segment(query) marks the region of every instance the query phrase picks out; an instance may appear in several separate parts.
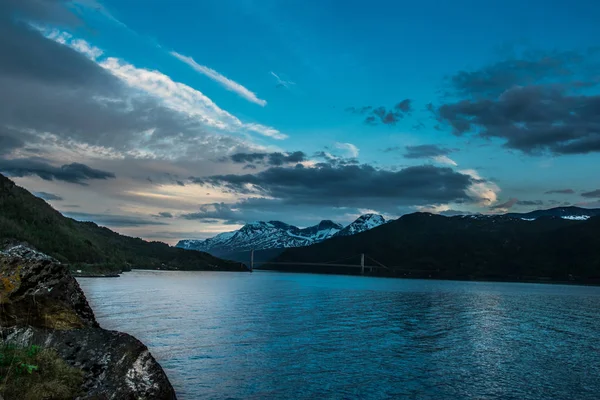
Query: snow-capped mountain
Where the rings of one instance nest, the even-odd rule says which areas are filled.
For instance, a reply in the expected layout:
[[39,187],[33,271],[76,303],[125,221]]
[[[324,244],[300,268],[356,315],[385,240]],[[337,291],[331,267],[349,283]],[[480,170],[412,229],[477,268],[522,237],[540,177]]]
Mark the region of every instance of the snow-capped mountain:
[[344,227],[327,219],[316,225],[302,229],[279,221],[260,222],[253,222],[245,225],[237,231],[223,233],[205,240],[181,240],[175,247],[208,252],[214,255],[220,255],[233,252],[245,251],[253,249],[258,250],[276,248],[282,248],[306,246],[330,238]]
[[372,214],[365,214],[344,228],[342,225],[329,220],[323,220],[319,224],[302,229],[279,221],[259,222],[248,223],[236,231],[223,233],[205,240],[182,240],[177,243],[176,247],[187,249],[207,252],[216,256],[220,256],[231,253],[247,251],[252,249],[258,250],[297,247],[306,246],[326,240],[334,236],[347,236],[367,230],[385,223],[383,216]]
[[352,235],[369,230],[373,228],[381,225],[386,222],[383,216],[376,214],[365,214],[356,219],[356,220],[338,232],[335,236],[347,236]]
[[589,209],[572,206],[567,207],[558,207],[545,210],[537,210],[526,213],[508,213],[506,216],[528,220],[533,220],[542,217],[558,217],[571,220],[586,220],[591,217],[600,215],[600,209]]

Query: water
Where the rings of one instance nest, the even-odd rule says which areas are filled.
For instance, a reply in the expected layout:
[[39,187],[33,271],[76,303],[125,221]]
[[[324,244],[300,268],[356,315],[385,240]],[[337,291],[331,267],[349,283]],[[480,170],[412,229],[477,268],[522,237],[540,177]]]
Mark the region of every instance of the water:
[[412,280],[268,272],[240,273],[134,271],[115,279],[83,278],[79,280],[102,327],[129,332],[146,343],[164,368],[181,399],[375,399],[396,398],[419,399],[598,399],[600,395],[600,287]]

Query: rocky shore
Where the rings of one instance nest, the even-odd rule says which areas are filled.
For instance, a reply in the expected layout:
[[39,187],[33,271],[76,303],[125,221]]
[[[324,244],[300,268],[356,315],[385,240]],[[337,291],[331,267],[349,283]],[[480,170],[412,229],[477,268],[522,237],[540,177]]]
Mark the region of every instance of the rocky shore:
[[[23,348],[50,349],[71,368],[81,371],[82,381],[77,399],[130,399],[167,400],[176,399],[175,393],[166,375],[144,344],[128,334],[105,330],[99,327],[93,312],[76,280],[69,273],[67,266],[46,255],[23,246],[16,246],[0,253],[0,340],[3,348]],[[38,371],[36,366],[30,366],[29,374],[33,377]],[[4,399],[9,399],[5,393]]]

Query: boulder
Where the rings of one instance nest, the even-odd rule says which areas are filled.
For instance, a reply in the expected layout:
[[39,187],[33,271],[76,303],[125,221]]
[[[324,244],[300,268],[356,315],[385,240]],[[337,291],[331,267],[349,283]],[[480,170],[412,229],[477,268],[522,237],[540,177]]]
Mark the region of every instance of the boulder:
[[176,399],[174,391],[165,373],[144,344],[127,334],[100,328],[81,288],[65,266],[50,257],[21,245],[0,253],[0,339],[5,343],[20,346],[36,345],[53,349],[68,364],[83,371],[84,378],[82,399],[95,399],[136,400],[147,399],[166,400]]

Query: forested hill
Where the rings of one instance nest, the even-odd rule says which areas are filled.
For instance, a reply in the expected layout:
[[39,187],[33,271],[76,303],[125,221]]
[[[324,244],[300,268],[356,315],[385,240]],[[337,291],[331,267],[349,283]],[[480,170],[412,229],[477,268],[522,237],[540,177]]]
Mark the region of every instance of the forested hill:
[[92,264],[114,270],[133,268],[197,270],[241,270],[241,264],[222,260],[206,253],[179,249],[160,242],[148,242],[141,239],[124,236],[90,222],[80,222],[63,216],[43,200],[33,195],[26,190],[14,184],[11,180],[0,174],[0,245],[4,242],[26,242],[40,251],[52,256],[58,260],[85,268],[85,264]]
[[[447,217],[425,213],[416,213],[401,217],[397,220],[357,235],[335,238],[308,247],[288,249],[273,261],[297,262],[320,262],[339,259],[350,256],[354,253],[364,253],[389,267],[394,267],[399,271],[379,273],[389,275],[451,279],[540,280],[589,282],[600,283],[600,217],[592,217],[587,220],[571,220],[558,217],[542,217],[535,220],[527,220],[506,216],[465,216]],[[289,268],[272,265],[267,268]],[[289,269],[303,270],[302,266]],[[310,268],[317,271],[320,267]]]

